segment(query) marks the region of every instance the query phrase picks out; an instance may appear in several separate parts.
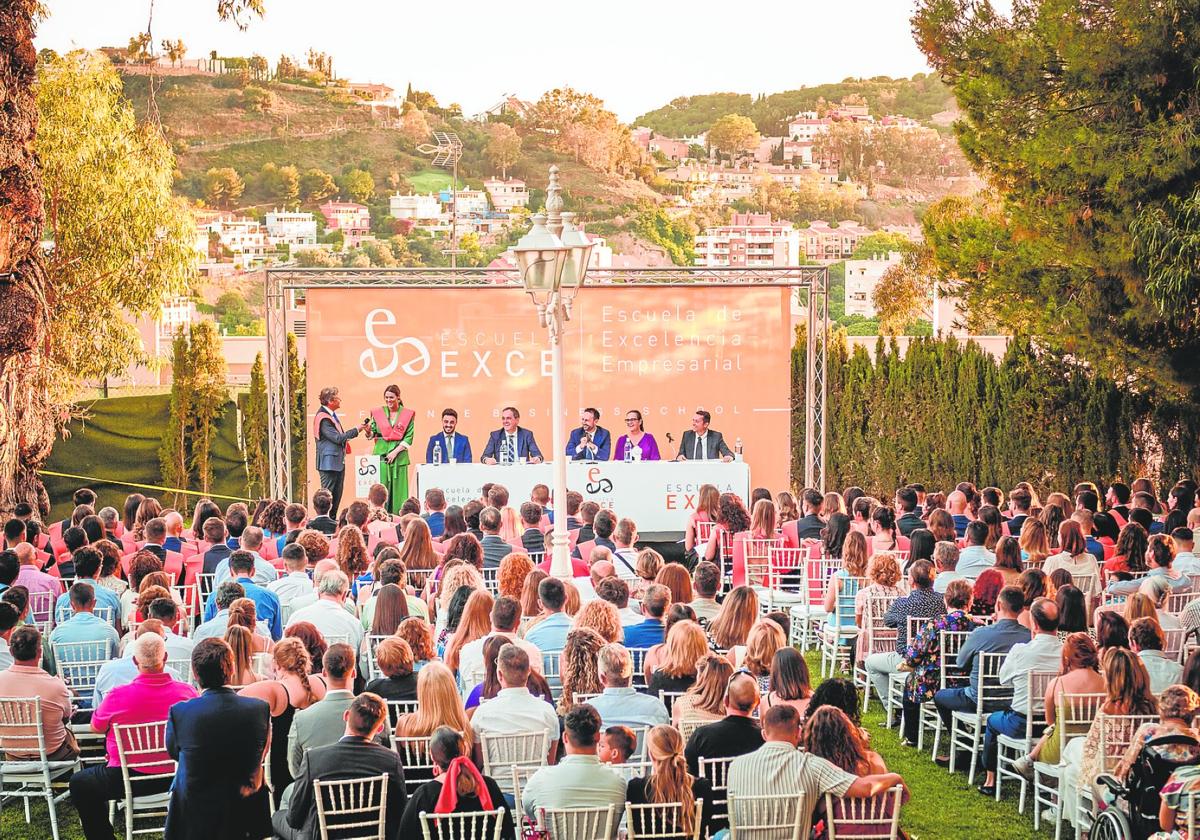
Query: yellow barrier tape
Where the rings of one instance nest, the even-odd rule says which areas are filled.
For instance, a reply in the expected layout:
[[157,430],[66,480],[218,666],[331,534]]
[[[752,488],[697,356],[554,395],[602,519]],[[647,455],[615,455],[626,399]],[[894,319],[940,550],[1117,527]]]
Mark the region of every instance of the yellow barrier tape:
[[205,498],[247,502],[256,501],[251,499],[224,495],[144,484],[90,476],[67,474],[45,470],[41,470],[38,474],[75,479],[87,482],[93,482],[131,487],[192,496],[201,496]]

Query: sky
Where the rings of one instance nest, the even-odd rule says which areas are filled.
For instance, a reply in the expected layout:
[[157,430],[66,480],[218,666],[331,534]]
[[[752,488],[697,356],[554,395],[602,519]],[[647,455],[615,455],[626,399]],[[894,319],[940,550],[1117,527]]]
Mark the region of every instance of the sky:
[[[458,101],[468,115],[482,111],[510,93],[532,101],[547,89],[567,85],[599,96],[622,120],[629,121],[682,95],[732,91],[757,95],[836,81],[847,77],[906,76],[930,70],[911,38],[909,20],[914,0],[802,0],[749,7],[713,0],[653,5],[632,0],[569,4],[526,0],[522,4],[475,0],[403,3],[386,0],[266,0],[266,17],[250,20],[245,32],[216,18],[216,0],[155,0],[152,33],[155,40],[183,38],[190,58],[206,56],[213,48],[223,55],[263,54],[274,64],[283,52],[300,58],[312,47],[333,55],[335,75],[359,82],[384,82],[402,91],[408,83],[433,93],[443,105]],[[58,50],[126,45],[133,33],[145,31],[151,0],[47,0],[50,16],[40,25],[36,46]]]

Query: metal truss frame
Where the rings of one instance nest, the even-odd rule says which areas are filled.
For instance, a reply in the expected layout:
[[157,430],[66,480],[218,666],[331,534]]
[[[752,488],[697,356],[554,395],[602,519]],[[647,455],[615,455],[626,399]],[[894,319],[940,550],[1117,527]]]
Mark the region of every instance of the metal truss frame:
[[[381,288],[522,287],[517,269],[475,268],[315,268],[279,267],[266,269],[266,306],[269,487],[272,498],[294,499],[290,467],[292,458],[289,428],[289,400],[291,393],[287,360],[287,297],[290,292],[321,288]],[[828,306],[828,272],[826,267],[796,267],[746,268],[732,267],[686,268],[589,269],[587,286],[614,285],[636,287],[703,286],[755,286],[795,288],[807,310],[807,334],[805,382],[805,486],[825,491]]]

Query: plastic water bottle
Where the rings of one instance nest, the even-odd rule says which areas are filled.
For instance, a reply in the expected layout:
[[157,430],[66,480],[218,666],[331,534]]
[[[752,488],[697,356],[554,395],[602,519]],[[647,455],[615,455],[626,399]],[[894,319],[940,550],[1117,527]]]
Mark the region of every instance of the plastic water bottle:
[[623,455],[624,457],[624,461],[628,463],[633,461],[633,457],[632,453],[633,447],[632,441],[626,438]]
[[433,463],[436,465],[441,465],[443,460],[442,457],[442,446],[440,442],[434,447],[433,458]]
[[738,437],[735,442],[735,460],[739,461],[743,461],[743,444],[742,439]]

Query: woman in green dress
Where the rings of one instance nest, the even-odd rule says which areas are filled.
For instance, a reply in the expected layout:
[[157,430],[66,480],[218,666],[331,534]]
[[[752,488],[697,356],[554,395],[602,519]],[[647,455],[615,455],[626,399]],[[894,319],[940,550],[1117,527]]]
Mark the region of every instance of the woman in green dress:
[[395,384],[387,385],[384,394],[385,405],[371,410],[371,422],[366,434],[367,438],[375,440],[373,454],[380,456],[380,481],[388,490],[387,510],[394,515],[409,497],[408,482],[409,449],[414,438],[414,412],[403,407],[400,390]]

